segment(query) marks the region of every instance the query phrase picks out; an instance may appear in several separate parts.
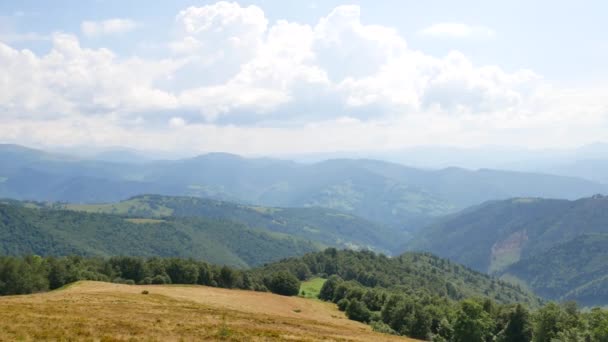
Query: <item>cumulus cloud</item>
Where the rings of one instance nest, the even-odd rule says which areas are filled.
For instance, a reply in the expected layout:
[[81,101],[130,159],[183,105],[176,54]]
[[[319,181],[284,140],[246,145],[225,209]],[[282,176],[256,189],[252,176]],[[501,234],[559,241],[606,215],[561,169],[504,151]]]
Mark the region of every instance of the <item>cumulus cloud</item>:
[[[495,143],[497,139],[537,144],[552,139],[554,123],[572,120],[567,130],[586,131],[579,136],[601,140],[608,115],[608,104],[601,92],[573,92],[555,87],[532,70],[505,70],[495,65],[476,65],[462,53],[453,51],[443,56],[433,56],[409,47],[404,37],[392,28],[362,22],[359,6],[339,6],[312,25],[280,20],[270,24],[261,8],[228,2],[209,5],[186,8],[175,15],[174,37],[166,42],[167,52],[165,58],[123,57],[108,49],[83,47],[78,38],[70,34],[52,34],[50,52],[39,54],[0,43],[0,137],[9,140],[27,139],[57,144],[96,143],[110,145],[128,145],[139,148],[177,148],[257,153],[322,151],[330,148],[338,150],[380,148],[396,148],[402,145],[447,142],[452,144]],[[477,29],[465,25],[450,31],[464,37]],[[547,132],[516,139],[516,132],[543,131]],[[117,31],[95,22],[95,32]],[[574,142],[576,133],[569,132]]]
[[0,74],[6,81],[0,83],[0,111],[7,115],[29,115],[39,117],[62,115],[93,115],[118,111],[126,113],[172,108],[176,105],[174,95],[153,87],[153,82],[159,78],[165,77],[178,67],[179,63],[171,60],[147,61],[136,57],[124,59],[117,57],[112,51],[105,49],[83,49],[75,36],[66,34],[54,34],[52,40],[52,49],[47,55],[39,56],[28,50],[16,50],[7,45],[0,43]]
[[137,23],[133,20],[121,18],[114,18],[101,21],[83,21],[81,24],[81,30],[84,35],[88,37],[94,37],[128,32],[133,30],[137,27]]
[[170,128],[171,127],[176,128],[180,128],[186,126],[186,122],[183,118],[179,117],[172,117],[169,121]]
[[430,37],[441,38],[483,38],[488,39],[496,37],[496,32],[491,28],[484,26],[475,26],[454,22],[445,22],[443,23],[436,23],[419,31],[419,34]]

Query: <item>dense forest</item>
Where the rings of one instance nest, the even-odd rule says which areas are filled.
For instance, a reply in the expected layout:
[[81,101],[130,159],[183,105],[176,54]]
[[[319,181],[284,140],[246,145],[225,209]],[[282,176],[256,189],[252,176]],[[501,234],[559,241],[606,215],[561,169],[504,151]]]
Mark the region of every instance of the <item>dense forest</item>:
[[342,248],[363,248],[388,253],[395,253],[400,246],[399,242],[405,238],[405,234],[395,232],[381,225],[359,217],[335,210],[317,207],[299,208],[284,208],[257,206],[193,197],[184,197],[153,195],[140,195],[118,203],[98,204],[63,204],[54,202],[50,203],[12,202],[17,204],[100,213],[115,214],[138,218],[163,218],[168,216],[183,217],[203,217],[218,220],[227,220],[245,225],[251,228],[262,228],[275,232],[282,233],[318,242],[324,245]]
[[115,215],[86,213],[63,210],[35,209],[0,203],[0,255],[11,255],[18,256],[28,254],[47,256],[79,255],[86,256],[109,256],[122,255],[150,257],[154,256],[192,258],[239,267],[256,266],[290,256],[300,255],[320,249],[319,245],[307,240],[262,229],[253,229],[241,224],[225,220],[218,220],[203,218],[183,218],[169,217],[158,219],[127,218]]
[[472,297],[488,297],[500,303],[511,303],[520,302],[535,306],[539,305],[540,301],[536,296],[514,285],[475,271],[446,259],[439,258],[427,253],[407,253],[390,258],[381,254],[365,251],[338,250],[331,248],[322,252],[312,253],[299,257],[290,258],[264,266],[258,272],[268,273],[285,270],[296,275],[303,280],[311,274],[318,274],[326,276],[336,275],[347,281],[355,281],[363,286],[391,290],[414,295],[428,295],[457,300]]
[[509,277],[516,277],[528,284],[536,293],[544,298],[549,298],[559,300],[575,300],[582,305],[591,306],[600,303],[608,303],[608,243],[608,234],[586,234],[564,243],[556,246],[544,252],[519,261],[506,269],[504,274]]
[[[497,341],[534,341],[543,342],[566,341],[608,341],[608,312],[598,309],[583,312],[572,302],[559,305],[551,303],[542,306],[531,296],[529,305],[516,303],[519,298],[502,297],[502,301],[495,300],[501,292],[508,293],[509,285],[492,283],[496,292],[489,296],[478,295],[470,296],[426,287],[426,283],[417,284],[416,281],[448,268],[423,268],[424,264],[438,266],[442,260],[425,254],[409,255],[397,259],[396,264],[411,265],[410,271],[402,273],[398,266],[391,264],[386,257],[369,252],[340,251],[329,249],[323,252],[308,255],[303,258],[291,259],[252,270],[241,270],[188,259],[172,258],[143,258],[131,257],[87,258],[78,256],[42,258],[38,256],[16,257],[0,257],[0,294],[5,295],[29,293],[57,289],[79,280],[95,280],[131,284],[191,284],[272,292],[283,295],[297,295],[300,281],[311,277],[316,272],[327,278],[319,294],[319,299],[333,302],[351,319],[368,323],[377,331],[436,341],[476,342]],[[461,274],[464,282],[480,283],[472,278],[474,273],[460,266],[450,268],[456,274]],[[378,271],[364,275],[358,271],[370,268]],[[380,270],[386,271],[386,277],[382,279]]]

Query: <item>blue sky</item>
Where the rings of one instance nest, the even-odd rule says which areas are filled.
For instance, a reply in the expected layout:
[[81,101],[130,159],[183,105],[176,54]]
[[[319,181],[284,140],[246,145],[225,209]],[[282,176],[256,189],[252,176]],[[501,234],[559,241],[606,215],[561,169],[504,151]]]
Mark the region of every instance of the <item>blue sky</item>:
[[0,81],[0,141],[40,146],[123,146],[141,149],[189,150],[193,152],[226,151],[247,154],[266,154],[393,149],[415,145],[565,147],[608,140],[608,72],[607,3],[600,1],[285,1],[265,0],[242,2],[188,1],[97,1],[5,1],[0,4]]

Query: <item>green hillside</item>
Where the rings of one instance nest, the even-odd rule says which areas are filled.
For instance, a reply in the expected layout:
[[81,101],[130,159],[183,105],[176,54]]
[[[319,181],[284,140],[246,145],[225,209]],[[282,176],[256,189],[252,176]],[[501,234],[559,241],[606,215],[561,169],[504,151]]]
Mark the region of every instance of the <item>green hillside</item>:
[[456,261],[483,272],[497,272],[523,258],[545,251],[558,244],[566,242],[582,234],[608,233],[608,197],[595,196],[574,201],[531,198],[522,198],[489,202],[448,217],[422,231],[407,245],[407,249],[429,251]]
[[599,195],[574,201],[525,198],[490,202],[450,216],[420,232],[406,247],[410,250],[428,251],[466,265],[480,271],[501,275],[528,287],[544,298],[565,300],[575,299],[587,305],[608,305],[605,288],[608,269],[606,264],[608,241],[608,198]]
[[161,220],[126,219],[117,215],[84,213],[64,210],[34,209],[0,203],[0,255],[17,255],[34,254],[46,256],[76,255],[95,256],[112,256],[117,255],[178,257],[203,259],[213,263],[244,267],[259,265],[290,256],[299,255],[319,249],[318,245],[306,240],[266,230],[254,229],[232,221],[201,218],[165,218]]
[[202,217],[220,220],[228,220],[246,225],[252,228],[262,228],[275,232],[287,234],[318,242],[325,245],[345,248],[370,249],[389,253],[393,253],[399,246],[400,242],[405,240],[405,235],[394,232],[380,225],[355,216],[334,210],[316,207],[304,208],[282,208],[244,205],[229,202],[191,197],[174,197],[155,195],[142,195],[118,203],[82,205],[74,204],[63,205],[67,209],[99,213],[119,214],[134,217],[147,217],[156,218],[169,216],[186,217]]
[[311,275],[337,276],[346,281],[355,281],[364,287],[379,288],[411,295],[429,295],[456,300],[473,297],[489,297],[500,303],[512,303],[517,302],[535,305],[539,303],[538,297],[514,285],[475,271],[464,266],[435,256],[427,253],[406,253],[393,258],[371,252],[328,249],[324,251],[308,254],[301,257],[295,257],[268,265],[258,270],[262,273],[270,274],[282,270],[287,270],[303,278]]
[[584,305],[608,305],[608,234],[592,234],[579,236],[565,243],[559,244],[544,252],[531,256],[512,265],[503,272],[505,276],[517,278],[524,282],[539,295],[543,297],[558,300],[575,300]]

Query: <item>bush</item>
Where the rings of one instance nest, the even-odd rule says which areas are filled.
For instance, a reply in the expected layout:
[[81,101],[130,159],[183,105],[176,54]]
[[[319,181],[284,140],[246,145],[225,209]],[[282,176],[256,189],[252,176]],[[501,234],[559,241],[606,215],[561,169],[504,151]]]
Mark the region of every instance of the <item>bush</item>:
[[398,335],[398,333],[394,330],[387,324],[383,322],[379,321],[375,321],[371,323],[372,330],[381,333],[394,335]]
[[348,318],[354,320],[366,323],[370,320],[371,313],[364,303],[356,299],[352,299],[346,308],[345,312]]
[[337,304],[338,307],[340,311],[345,311],[348,306],[350,303],[350,301],[348,299],[344,298],[340,300],[339,300]]
[[298,294],[300,289],[300,282],[295,276],[288,272],[284,271],[280,271],[272,275],[268,282],[267,286],[270,291],[276,294],[288,296],[294,296]]
[[338,276],[334,275],[333,275],[324,283],[321,289],[319,294],[319,298],[322,300],[329,301],[333,300],[335,290],[338,285],[344,281]]
[[159,285],[166,284],[170,284],[171,282],[171,280],[168,275],[164,274],[160,275],[161,274],[154,276],[151,280],[151,284]]

